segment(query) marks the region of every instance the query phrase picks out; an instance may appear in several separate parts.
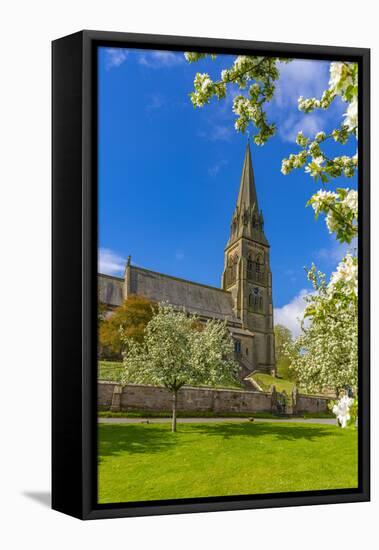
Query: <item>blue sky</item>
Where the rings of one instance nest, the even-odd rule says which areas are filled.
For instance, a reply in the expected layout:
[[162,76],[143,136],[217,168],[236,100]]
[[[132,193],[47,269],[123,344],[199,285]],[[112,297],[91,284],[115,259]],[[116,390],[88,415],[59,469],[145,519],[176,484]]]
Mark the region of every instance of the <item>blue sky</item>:
[[[193,109],[189,96],[196,71],[207,72],[216,79],[221,69],[233,62],[234,56],[220,56],[214,61],[207,59],[190,65],[186,62],[182,53],[100,48],[98,61],[99,73],[99,270],[112,275],[122,275],[126,257],[131,254],[133,263],[153,270],[219,287],[223,268],[224,248],[228,238],[230,222],[237,196],[247,137],[234,131],[234,116],[231,109],[232,96],[221,102],[215,101],[201,109]],[[269,119],[277,123],[278,134],[262,147],[252,146],[252,157],[259,202],[265,218],[265,231],[271,246],[271,265],[273,276],[273,295],[276,322],[282,322],[294,329],[292,323],[303,307],[303,296],[309,288],[303,269],[314,261],[320,269],[330,274],[344,251],[328,233],[323,220],[315,221],[311,208],[304,205],[318,186],[302,169],[283,177],[280,171],[281,159],[298,150],[294,140],[298,130],[311,135],[322,129],[327,131],[339,125],[345,108],[342,102],[336,102],[330,110],[306,115],[297,111],[298,96],[318,96],[327,87],[329,62],[297,60],[283,66],[275,97],[268,108]],[[345,146],[331,143],[327,148],[330,155],[355,153],[356,144],[352,142]],[[337,185],[355,187],[355,181],[340,178]]]

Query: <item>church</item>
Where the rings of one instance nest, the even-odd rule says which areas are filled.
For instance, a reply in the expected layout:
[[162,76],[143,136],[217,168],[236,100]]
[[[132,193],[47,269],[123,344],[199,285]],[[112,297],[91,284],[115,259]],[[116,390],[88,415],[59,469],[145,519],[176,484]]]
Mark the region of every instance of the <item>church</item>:
[[123,278],[98,273],[99,300],[111,310],[118,306],[131,295],[142,295],[156,302],[164,301],[198,316],[200,320],[205,322],[209,319],[225,320],[234,340],[236,360],[240,363],[242,380],[246,378],[255,371],[259,371],[271,374],[275,372],[275,357],[273,324],[272,279],[270,267],[270,245],[265,235],[263,214],[259,209],[249,142],[246,149],[237,201],[231,221],[230,234],[224,252],[224,268],[221,280],[221,288],[214,287],[152,271],[141,267],[134,266],[129,256]]

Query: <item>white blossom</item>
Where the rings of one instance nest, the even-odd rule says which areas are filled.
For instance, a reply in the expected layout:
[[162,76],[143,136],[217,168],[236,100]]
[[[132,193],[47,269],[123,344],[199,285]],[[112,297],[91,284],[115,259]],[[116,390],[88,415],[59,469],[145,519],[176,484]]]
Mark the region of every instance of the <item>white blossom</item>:
[[323,142],[321,141],[325,140],[326,136],[325,132],[321,131],[316,134],[315,139],[318,142]]
[[332,275],[329,285],[329,289],[334,289],[338,284],[345,293],[354,292],[355,296],[359,295],[358,294],[358,265],[357,258],[348,253],[343,260],[338,264],[337,269]]
[[183,384],[198,383],[221,383],[234,377],[237,372],[237,366],[233,358],[233,341],[224,321],[210,320],[200,328],[198,318],[183,311],[175,311],[171,305],[161,303],[158,307],[158,311],[147,324],[143,343],[139,344],[128,338],[124,337],[125,345],[123,382],[151,383],[165,386],[171,391],[177,391]]
[[339,197],[336,193],[328,191],[322,190],[320,190],[312,196],[312,206],[316,214],[317,214],[327,205],[335,201],[335,199]]
[[329,86],[330,88],[334,88],[338,87],[339,84],[343,73],[343,68],[344,64],[341,62],[332,62],[330,65],[330,73]]
[[345,117],[344,125],[349,129],[347,130],[352,131],[356,129],[358,125],[358,100],[356,96],[351,102],[348,107],[346,112],[343,116]]
[[336,416],[342,428],[346,428],[347,424],[351,417],[350,413],[350,409],[354,403],[354,399],[344,395],[333,407],[332,411]]
[[348,208],[350,208],[353,212],[355,217],[359,216],[358,215],[358,194],[356,190],[349,190],[344,200],[344,202]]
[[335,233],[338,229],[339,225],[339,221],[334,212],[330,210],[327,214],[326,219],[326,224],[330,234]]
[[321,155],[317,157],[313,158],[311,163],[310,163],[306,166],[305,171],[306,173],[310,173],[311,176],[317,176],[321,171],[322,165],[324,161],[324,159]]

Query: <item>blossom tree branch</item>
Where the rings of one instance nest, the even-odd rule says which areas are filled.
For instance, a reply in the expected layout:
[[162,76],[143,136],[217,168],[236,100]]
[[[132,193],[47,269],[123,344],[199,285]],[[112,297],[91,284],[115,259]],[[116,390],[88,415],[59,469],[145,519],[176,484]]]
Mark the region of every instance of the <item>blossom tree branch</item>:
[[[269,138],[275,134],[276,129],[275,124],[268,122],[264,108],[264,104],[270,101],[274,95],[276,82],[279,77],[279,71],[277,66],[279,62],[287,63],[291,60],[284,58],[278,58],[263,56],[237,56],[232,66],[221,71],[220,79],[216,81],[212,80],[208,73],[196,73],[194,81],[194,90],[190,95],[194,107],[199,108],[209,103],[214,98],[220,100],[226,97],[228,86],[235,85],[241,90],[246,90],[245,94],[239,94],[234,97],[232,109],[236,116],[235,129],[243,134],[251,124],[257,131],[253,138],[256,145],[263,145]],[[202,54],[186,51],[185,56],[190,63],[198,61],[208,55],[212,58],[217,58],[212,54]]]

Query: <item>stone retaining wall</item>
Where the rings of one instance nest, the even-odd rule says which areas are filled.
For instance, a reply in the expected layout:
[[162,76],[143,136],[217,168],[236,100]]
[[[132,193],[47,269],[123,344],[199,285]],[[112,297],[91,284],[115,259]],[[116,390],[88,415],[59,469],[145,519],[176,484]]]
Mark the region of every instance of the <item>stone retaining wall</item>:
[[[185,386],[178,392],[178,411],[189,412],[211,412],[218,413],[241,412],[249,413],[260,412],[269,412],[277,410],[276,393],[243,390],[200,388]],[[102,409],[116,411],[127,411],[140,410],[152,412],[162,412],[171,410],[172,402],[172,395],[165,388],[147,385],[132,384],[122,387],[114,382],[99,381],[98,386],[98,406]],[[326,412],[328,400],[326,398],[298,395],[297,400],[296,412]]]
[[318,396],[298,395],[296,406],[296,411],[300,413],[303,412],[313,413],[326,412],[328,411],[328,407],[327,407],[329,400],[328,398]]

